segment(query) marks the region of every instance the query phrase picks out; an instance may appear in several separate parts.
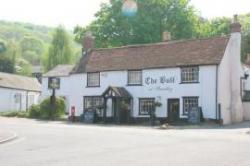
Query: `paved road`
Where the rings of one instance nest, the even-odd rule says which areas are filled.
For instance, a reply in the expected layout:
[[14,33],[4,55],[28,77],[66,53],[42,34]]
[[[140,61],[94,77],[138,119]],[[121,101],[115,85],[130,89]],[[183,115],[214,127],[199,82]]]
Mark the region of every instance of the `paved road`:
[[130,165],[137,166],[250,166],[250,134],[246,134],[250,129],[250,122],[221,129],[195,129],[173,130],[162,130],[140,127],[121,127],[117,126],[113,127],[91,126],[83,125],[70,125],[57,122],[41,122],[33,120],[19,119],[8,119],[0,117],[0,128],[4,130],[16,131],[19,137],[16,140],[0,145],[0,165],[3,166],[99,166],[126,166]]

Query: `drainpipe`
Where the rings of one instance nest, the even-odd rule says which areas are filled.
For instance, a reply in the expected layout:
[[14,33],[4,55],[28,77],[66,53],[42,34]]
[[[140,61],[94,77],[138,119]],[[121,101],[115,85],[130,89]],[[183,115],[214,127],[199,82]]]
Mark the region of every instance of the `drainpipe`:
[[28,105],[29,105],[28,101],[28,97],[29,91],[26,91],[26,111],[28,111]]
[[215,99],[216,103],[215,107],[217,108],[215,108],[216,112],[215,111],[216,115],[216,120],[221,120],[217,118],[221,118],[219,117],[218,116],[218,65],[216,65],[216,94]]

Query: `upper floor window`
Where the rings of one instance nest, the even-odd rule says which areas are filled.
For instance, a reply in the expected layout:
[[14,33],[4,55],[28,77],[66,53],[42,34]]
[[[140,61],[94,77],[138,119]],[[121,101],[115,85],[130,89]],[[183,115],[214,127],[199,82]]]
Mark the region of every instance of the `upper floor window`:
[[198,105],[198,97],[184,97],[183,100],[183,113],[184,115],[188,115],[189,110],[193,108],[194,107],[198,107],[199,103]]
[[60,78],[50,77],[48,79],[48,88],[51,89],[60,89]]
[[139,99],[139,114],[142,115],[150,115],[151,112],[154,111],[155,107],[154,108],[155,103],[155,99],[153,98],[142,98],[144,99]]
[[98,72],[94,72],[96,73],[87,73],[87,87],[96,87],[100,86],[100,73]]
[[135,70],[131,71],[128,71],[128,85],[142,85],[142,71],[140,70]]
[[181,68],[181,83],[195,83],[199,82],[199,67],[185,67]]

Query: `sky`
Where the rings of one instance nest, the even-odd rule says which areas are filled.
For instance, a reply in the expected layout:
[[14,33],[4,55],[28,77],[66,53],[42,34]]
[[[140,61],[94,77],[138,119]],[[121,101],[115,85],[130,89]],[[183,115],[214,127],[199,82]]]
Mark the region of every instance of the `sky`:
[[[94,14],[100,9],[100,4],[103,2],[108,2],[108,0],[2,0],[0,3],[0,20],[16,21],[34,23],[34,24],[50,26],[64,25],[66,28],[71,29],[77,25],[85,26],[89,24],[94,18]],[[210,18],[223,16],[227,16],[231,17],[235,14],[240,14],[250,12],[250,0],[191,0],[191,4],[198,10],[203,17]]]

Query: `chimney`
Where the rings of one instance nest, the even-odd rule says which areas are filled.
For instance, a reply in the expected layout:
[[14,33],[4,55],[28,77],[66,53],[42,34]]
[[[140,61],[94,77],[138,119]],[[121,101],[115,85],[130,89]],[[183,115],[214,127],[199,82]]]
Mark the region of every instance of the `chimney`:
[[232,22],[230,26],[231,32],[232,33],[240,33],[241,31],[241,25],[238,20],[238,15],[234,15],[233,21]]
[[164,33],[163,31],[162,37],[162,41],[165,42],[172,40],[171,39],[171,33],[166,31]]
[[85,51],[86,52],[91,50],[91,49],[95,48],[95,42],[94,37],[93,37],[91,32],[86,32],[86,33],[83,40],[82,46],[83,48],[82,47],[83,51]]

